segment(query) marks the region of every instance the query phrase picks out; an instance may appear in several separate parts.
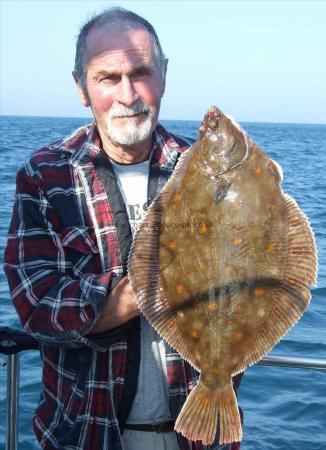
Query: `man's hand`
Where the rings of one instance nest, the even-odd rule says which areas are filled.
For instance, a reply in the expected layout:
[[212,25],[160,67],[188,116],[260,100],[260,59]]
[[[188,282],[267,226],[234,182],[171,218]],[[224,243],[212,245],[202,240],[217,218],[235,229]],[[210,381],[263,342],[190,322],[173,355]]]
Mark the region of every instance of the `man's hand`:
[[124,277],[115,287],[106,299],[105,306],[99,319],[89,334],[94,334],[103,332],[120,325],[135,317],[141,313],[136,302],[136,296],[127,277]]

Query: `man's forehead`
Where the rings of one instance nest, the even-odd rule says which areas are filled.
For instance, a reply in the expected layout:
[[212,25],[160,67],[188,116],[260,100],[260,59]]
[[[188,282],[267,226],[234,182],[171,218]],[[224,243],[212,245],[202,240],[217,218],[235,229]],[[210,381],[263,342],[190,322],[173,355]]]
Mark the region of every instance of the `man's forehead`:
[[86,52],[87,60],[89,61],[93,58],[102,54],[122,54],[129,55],[133,57],[139,57],[139,59],[154,59],[154,49],[152,40],[147,30],[143,27],[139,26],[140,28],[124,30],[115,30],[111,31],[103,27],[99,27],[91,30],[88,35],[86,41]]

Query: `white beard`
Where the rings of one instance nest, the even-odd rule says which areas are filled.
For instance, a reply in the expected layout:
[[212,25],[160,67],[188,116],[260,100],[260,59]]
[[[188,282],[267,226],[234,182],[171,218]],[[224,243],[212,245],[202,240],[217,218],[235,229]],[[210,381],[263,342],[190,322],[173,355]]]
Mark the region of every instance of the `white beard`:
[[[140,143],[147,139],[150,136],[155,119],[146,104],[141,101],[139,101],[130,107],[117,104],[113,104],[109,112],[106,127],[108,137],[114,142],[120,145],[132,146]],[[118,127],[114,125],[114,118],[123,116],[126,117],[144,112],[148,115],[142,123],[137,125],[134,119],[125,119],[125,125]]]

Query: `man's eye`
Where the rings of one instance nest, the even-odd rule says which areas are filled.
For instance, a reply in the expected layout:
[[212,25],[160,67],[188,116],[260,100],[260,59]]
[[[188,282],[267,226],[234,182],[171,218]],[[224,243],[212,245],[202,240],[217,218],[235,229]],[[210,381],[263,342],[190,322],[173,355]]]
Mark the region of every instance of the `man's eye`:
[[134,72],[131,77],[136,80],[141,79],[147,78],[151,76],[152,75],[152,71],[150,69],[146,68]]
[[112,74],[110,75],[105,75],[101,77],[100,77],[99,81],[102,82],[115,83],[119,82],[121,78],[117,75],[112,75]]
[[134,72],[136,73],[132,74],[132,78],[141,78],[149,75],[148,74],[148,73],[141,71],[139,72]]
[[148,74],[141,73],[139,74],[135,74],[131,76],[131,80],[135,81],[139,81],[146,80],[148,78]]

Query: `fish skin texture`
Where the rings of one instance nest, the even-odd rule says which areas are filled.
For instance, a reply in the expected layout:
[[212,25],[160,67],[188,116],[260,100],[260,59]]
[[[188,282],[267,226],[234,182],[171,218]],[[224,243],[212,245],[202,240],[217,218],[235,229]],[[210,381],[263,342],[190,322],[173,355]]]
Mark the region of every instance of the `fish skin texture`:
[[281,186],[282,174],[278,164],[273,162],[232,119],[225,115],[217,107],[211,107],[201,124],[199,138],[181,157],[171,177],[148,211],[134,239],[129,259],[129,276],[141,310],[161,336],[201,373],[199,383],[191,393],[177,419],[176,429],[191,440],[202,440],[204,444],[212,444],[218,431],[220,444],[241,440],[242,434],[240,418],[231,379],[264,356],[299,319],[310,301],[310,286],[316,282],[317,270],[317,255],[314,237],[308,221],[294,200],[283,192]]

